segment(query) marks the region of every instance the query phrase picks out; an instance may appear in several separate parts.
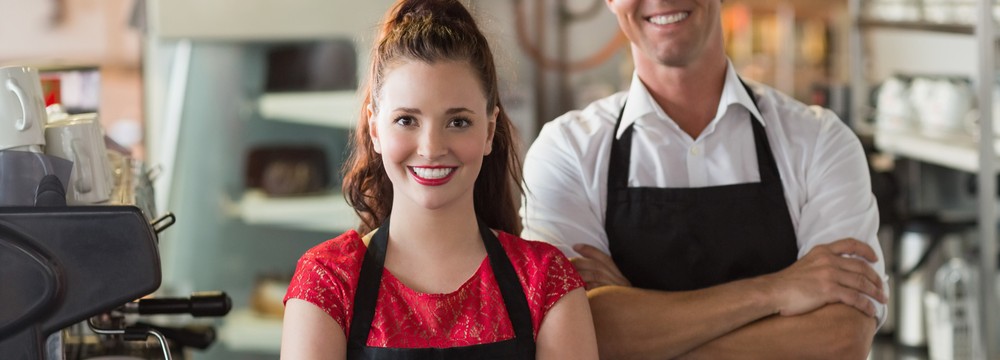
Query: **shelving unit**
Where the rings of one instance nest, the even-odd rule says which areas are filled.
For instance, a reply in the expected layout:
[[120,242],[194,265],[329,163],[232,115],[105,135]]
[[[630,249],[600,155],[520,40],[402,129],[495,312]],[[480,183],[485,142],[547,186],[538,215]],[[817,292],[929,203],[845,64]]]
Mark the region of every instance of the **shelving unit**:
[[267,92],[268,51],[273,45],[348,39],[356,43],[358,72],[363,71],[376,22],[393,2],[388,0],[349,2],[318,0],[293,0],[278,2],[259,0],[239,1],[155,0],[146,7],[148,23],[143,61],[147,116],[148,161],[166,169],[156,187],[164,205],[185,217],[171,228],[163,242],[164,289],[171,294],[184,294],[205,289],[223,289],[232,296],[234,311],[220,321],[218,346],[190,354],[194,360],[276,358],[280,345],[281,319],[260,317],[248,306],[256,279],[268,275],[291,275],[297,258],[308,249],[357,225],[357,217],[338,191],[335,181],[325,193],[291,197],[270,197],[246,186],[245,167],[248,153],[258,146],[306,144],[323,148],[333,169],[344,155],[348,130],[353,129],[359,113],[355,91],[307,92]]
[[[270,197],[258,190],[248,190],[238,202],[236,213],[246,223],[256,225],[268,225],[295,229],[331,232],[338,232],[353,228],[358,224],[358,217],[339,192],[332,192],[286,197]],[[345,129],[353,129],[357,119],[359,101],[355,90],[344,91],[265,93],[258,98],[257,107],[261,117],[267,120],[288,122]]]
[[[1000,316],[995,285],[997,270],[997,185],[996,181],[998,148],[994,135],[992,121],[980,121],[979,133],[983,135],[979,142],[972,137],[955,136],[929,137],[915,133],[889,133],[874,131],[876,147],[885,152],[908,158],[977,174],[978,186],[977,198],[978,208],[980,295],[980,312],[983,316],[983,341],[986,359],[1000,358]],[[849,11],[851,18],[850,44],[852,69],[852,118],[865,132],[875,128],[864,121],[867,112],[864,108],[871,80],[866,77],[868,55],[863,44],[864,32],[887,29],[933,33],[963,34],[975,37],[978,62],[975,80],[978,107],[981,118],[992,119],[993,88],[995,84],[996,74],[995,64],[997,39],[994,31],[995,23],[993,8],[995,0],[978,0],[978,16],[976,25],[947,24],[913,21],[892,21],[872,20],[865,17],[863,0],[849,0]]]

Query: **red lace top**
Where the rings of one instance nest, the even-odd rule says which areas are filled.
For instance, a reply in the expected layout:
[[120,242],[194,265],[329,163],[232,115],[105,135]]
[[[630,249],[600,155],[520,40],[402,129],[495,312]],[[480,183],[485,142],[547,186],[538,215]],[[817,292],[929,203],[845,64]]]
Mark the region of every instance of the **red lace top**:
[[[456,347],[497,342],[513,338],[514,332],[488,259],[484,259],[477,272],[454,292],[445,294],[425,294],[408,288],[388,271],[384,270],[370,335],[367,341],[367,346],[402,348]],[[350,319],[353,313],[353,300],[366,247],[358,233],[352,230],[336,238],[327,241],[307,251],[298,261],[297,268],[284,300],[293,298],[305,300],[324,310],[349,334]],[[519,278],[529,304],[534,331],[536,337],[542,319],[555,302],[570,291],[584,285],[582,280],[566,257],[554,247],[546,243],[525,240],[500,231],[498,237]]]

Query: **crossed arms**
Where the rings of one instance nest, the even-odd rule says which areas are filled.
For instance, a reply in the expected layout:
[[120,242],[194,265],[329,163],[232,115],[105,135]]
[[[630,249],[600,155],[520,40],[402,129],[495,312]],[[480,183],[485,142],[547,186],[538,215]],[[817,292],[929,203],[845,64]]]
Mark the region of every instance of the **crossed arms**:
[[779,272],[693,291],[667,292],[640,289],[629,286],[607,255],[592,247],[580,248],[581,257],[573,260],[586,282],[602,358],[624,359],[635,358],[769,358],[828,358],[861,359],[867,355],[876,327],[874,306],[864,295],[884,301],[881,278],[864,261],[840,255],[853,254],[872,261],[875,255],[871,248],[858,240],[846,239],[826,245],[819,246],[790,267]]

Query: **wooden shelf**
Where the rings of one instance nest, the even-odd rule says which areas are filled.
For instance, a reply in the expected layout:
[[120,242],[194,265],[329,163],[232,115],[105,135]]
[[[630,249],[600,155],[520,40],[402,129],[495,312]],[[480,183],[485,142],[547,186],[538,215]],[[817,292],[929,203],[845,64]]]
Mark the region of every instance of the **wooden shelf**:
[[248,224],[276,226],[295,229],[339,233],[354,228],[359,224],[359,220],[353,208],[348,205],[342,195],[338,192],[332,192],[319,195],[291,197],[270,197],[258,190],[251,190],[246,192],[241,200],[237,203],[236,210],[239,217]]
[[258,110],[265,119],[350,129],[354,128],[359,116],[359,103],[354,90],[348,91],[314,92],[266,93],[258,99]]

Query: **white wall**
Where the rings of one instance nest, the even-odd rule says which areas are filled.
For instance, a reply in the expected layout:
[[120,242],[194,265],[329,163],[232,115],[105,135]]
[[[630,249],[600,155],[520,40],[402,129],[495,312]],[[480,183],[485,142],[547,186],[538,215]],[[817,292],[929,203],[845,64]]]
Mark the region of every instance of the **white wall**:
[[973,78],[977,75],[978,53],[976,39],[970,35],[938,33],[900,30],[878,29],[870,32],[865,45],[869,63],[869,79],[879,82],[894,74],[915,75],[955,75]]

